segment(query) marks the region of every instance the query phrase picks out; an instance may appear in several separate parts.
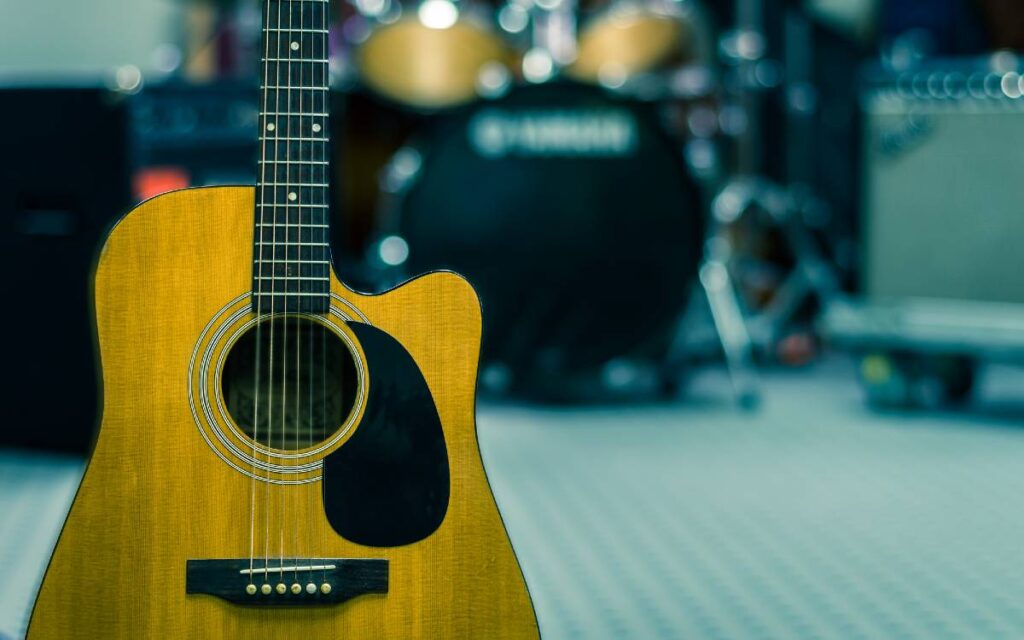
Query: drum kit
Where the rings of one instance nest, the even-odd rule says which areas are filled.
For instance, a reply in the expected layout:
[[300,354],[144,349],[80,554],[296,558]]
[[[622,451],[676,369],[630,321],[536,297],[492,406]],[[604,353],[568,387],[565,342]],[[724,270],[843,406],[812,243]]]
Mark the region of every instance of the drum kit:
[[672,71],[694,64],[708,65],[711,49],[707,19],[694,0],[616,0],[602,7],[576,7],[574,0],[510,0],[497,10],[476,0],[423,0],[412,5],[393,0],[354,0],[342,27],[352,67],[362,84],[382,96],[413,109],[442,110],[508,92],[517,79],[540,83],[558,75],[619,90],[630,81]]
[[381,169],[373,232],[366,250],[377,287],[385,288],[423,271],[447,267],[468,276],[479,292],[484,310],[482,387],[493,392],[557,401],[650,397],[672,392],[685,376],[679,349],[695,297],[702,300],[741,403],[756,401],[757,383],[745,318],[715,240],[719,235],[714,217],[705,215],[717,185],[718,85],[710,17],[696,0],[615,0],[579,5],[573,0],[508,0],[498,8],[473,0],[352,0],[343,10],[344,77],[391,108],[417,114],[417,128]]

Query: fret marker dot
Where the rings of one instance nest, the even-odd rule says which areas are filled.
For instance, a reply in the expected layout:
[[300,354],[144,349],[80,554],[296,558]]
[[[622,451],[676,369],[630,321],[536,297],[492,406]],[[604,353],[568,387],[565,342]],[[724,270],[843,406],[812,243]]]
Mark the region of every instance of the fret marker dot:
[[268,131],[274,131],[276,128],[275,124],[273,123],[268,123],[266,127]]
[[301,48],[299,42],[292,42],[291,44],[291,48],[293,51],[297,51]]
[[296,192],[290,192],[288,195],[288,199],[291,201],[295,201],[299,198],[298,197]]
[[313,124],[312,129],[315,132],[319,132],[323,129],[322,128],[320,124]]

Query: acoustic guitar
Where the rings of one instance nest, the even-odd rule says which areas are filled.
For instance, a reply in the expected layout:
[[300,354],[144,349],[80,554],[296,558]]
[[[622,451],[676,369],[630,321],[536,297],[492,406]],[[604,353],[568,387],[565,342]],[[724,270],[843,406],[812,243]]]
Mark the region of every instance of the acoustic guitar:
[[184,638],[363,639],[388,638],[470,639],[537,638],[538,630],[529,595],[488,484],[476,441],[474,406],[481,319],[477,296],[463,278],[446,272],[424,275],[382,295],[363,295],[346,288],[333,273],[328,242],[328,5],[326,0],[266,0],[264,10],[259,177],[257,187],[201,188],[163,195],[139,206],[116,225],[102,250],[95,278],[95,305],[104,398],[99,438],[42,584],[28,631],[29,639]]

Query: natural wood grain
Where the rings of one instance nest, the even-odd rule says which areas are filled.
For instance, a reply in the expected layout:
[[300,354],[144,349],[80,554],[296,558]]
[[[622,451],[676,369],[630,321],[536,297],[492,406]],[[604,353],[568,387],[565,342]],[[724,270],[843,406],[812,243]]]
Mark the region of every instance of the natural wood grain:
[[[29,628],[29,639],[174,638],[345,638],[537,638],[538,632],[528,593],[492,497],[479,456],[474,423],[474,392],[481,325],[477,298],[468,283],[452,273],[432,274],[378,297],[352,293],[334,278],[332,290],[362,310],[370,321],[399,340],[417,361],[437,402],[451,463],[451,503],[441,529],[416,545],[386,549],[362,547],[343,540],[331,530],[323,514],[318,484],[271,488],[265,504],[273,522],[300,523],[270,534],[274,554],[284,538],[286,555],[389,559],[390,593],[360,597],[338,607],[279,609],[238,607],[211,597],[185,595],[185,568],[187,559],[249,557],[251,480],[224,464],[201,438],[188,406],[188,363],[202,328],[226,303],[250,288],[253,190],[239,187],[190,190],[162,196],[141,206],[115,227],[103,251],[96,276],[96,309],[104,385],[103,420],[97,445],[46,575]],[[256,547],[261,550],[265,537],[257,526]]]

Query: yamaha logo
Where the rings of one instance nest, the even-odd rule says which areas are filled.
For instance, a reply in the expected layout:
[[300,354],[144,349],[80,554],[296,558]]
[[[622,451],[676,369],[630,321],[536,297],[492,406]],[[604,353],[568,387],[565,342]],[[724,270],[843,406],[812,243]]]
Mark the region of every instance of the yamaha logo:
[[612,108],[587,110],[538,110],[511,112],[498,109],[486,109],[470,120],[468,135],[472,147],[479,155],[489,158],[500,158],[509,156],[528,157],[617,157],[631,155],[637,147],[637,124],[631,113],[625,110]]

